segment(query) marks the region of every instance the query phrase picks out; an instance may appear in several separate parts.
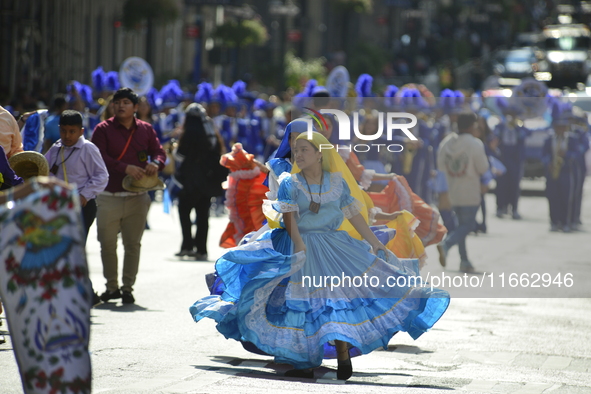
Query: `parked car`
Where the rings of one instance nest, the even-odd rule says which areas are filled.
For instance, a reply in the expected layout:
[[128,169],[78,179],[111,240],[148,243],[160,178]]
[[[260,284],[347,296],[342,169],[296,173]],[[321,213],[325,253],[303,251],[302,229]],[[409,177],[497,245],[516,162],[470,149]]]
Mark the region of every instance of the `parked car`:
[[537,70],[537,59],[535,50],[530,47],[513,49],[500,53],[499,57],[493,67],[494,71],[502,78],[512,78],[521,79],[529,77],[532,77]]
[[543,31],[543,47],[545,51],[545,60],[539,64],[539,71],[548,73],[548,85],[551,87],[561,88],[566,87],[575,87],[580,83],[587,83],[587,78],[591,71],[591,32],[585,25],[579,24],[567,24],[563,25],[550,25],[545,27]]

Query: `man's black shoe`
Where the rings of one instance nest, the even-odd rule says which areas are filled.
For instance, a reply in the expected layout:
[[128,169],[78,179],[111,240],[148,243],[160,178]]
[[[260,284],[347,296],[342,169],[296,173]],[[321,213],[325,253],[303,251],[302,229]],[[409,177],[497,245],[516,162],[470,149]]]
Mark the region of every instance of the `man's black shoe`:
[[130,291],[123,291],[122,294],[122,302],[125,304],[132,304],[135,302],[135,298],[134,297]]
[[100,299],[104,302],[106,302],[113,299],[118,299],[122,297],[121,293],[122,292],[118,289],[114,291],[110,291],[106,290],[100,297]]
[[101,302],[101,298],[95,291],[92,295],[92,307],[99,305],[102,301]]

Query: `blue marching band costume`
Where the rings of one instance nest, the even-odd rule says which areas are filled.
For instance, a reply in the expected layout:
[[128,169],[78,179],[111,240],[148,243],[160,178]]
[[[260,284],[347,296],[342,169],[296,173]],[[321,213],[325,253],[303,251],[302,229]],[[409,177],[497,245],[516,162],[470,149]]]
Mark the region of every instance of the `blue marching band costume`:
[[[542,160],[545,167],[546,185],[546,193],[549,203],[551,230],[569,232],[578,229],[581,224],[580,218],[584,180],[586,175],[585,154],[589,147],[589,139],[588,128],[576,126],[576,121],[572,106],[555,101],[552,108],[552,124],[553,132],[544,142],[542,154]],[[586,119],[581,123],[586,126]]]
[[508,213],[509,205],[511,209],[513,219],[520,219],[521,217],[518,212],[518,200],[520,196],[520,182],[524,174],[525,156],[525,140],[532,132],[524,127],[522,123],[518,118],[520,111],[519,106],[510,106],[508,101],[500,97],[497,101],[497,106],[501,109],[503,116],[500,122],[492,132],[499,140],[498,151],[499,159],[506,169],[505,173],[496,179],[497,216],[500,217]]

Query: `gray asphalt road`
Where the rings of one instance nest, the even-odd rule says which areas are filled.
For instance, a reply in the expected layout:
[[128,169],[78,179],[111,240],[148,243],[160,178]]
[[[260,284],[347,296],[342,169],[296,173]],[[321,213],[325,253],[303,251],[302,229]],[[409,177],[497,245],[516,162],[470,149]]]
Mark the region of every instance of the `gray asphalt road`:
[[[193,322],[187,308],[201,296],[207,295],[204,274],[213,271],[213,262],[196,262],[172,257],[180,246],[178,216],[163,214],[161,204],[155,204],[149,214],[152,230],[145,232],[140,270],[135,291],[137,305],[123,306],[120,302],[104,304],[92,310],[92,331],[93,393],[273,393],[278,392],[383,393],[442,393],[450,391],[492,393],[591,393],[591,298],[579,298],[591,281],[591,182],[587,182],[587,195],[584,208],[585,231],[571,234],[549,233],[547,200],[538,196],[523,197],[521,205],[522,221],[494,218],[494,196],[488,195],[488,233],[468,238],[469,256],[481,274],[475,276],[482,279],[507,273],[572,273],[576,286],[569,288],[555,284],[549,287],[509,286],[508,278],[504,289],[498,281],[493,286],[451,290],[455,295],[447,312],[431,331],[414,341],[406,334],[397,334],[386,349],[353,359],[354,375],[347,383],[336,381],[336,362],[327,361],[316,372],[316,380],[287,379],[279,375],[290,366],[273,364],[271,358],[248,353],[237,343],[218,335],[213,321]],[[9,341],[0,347],[0,393],[18,393],[22,391]],[[438,264],[436,250],[431,246],[427,251],[431,257],[422,275],[460,277],[458,251],[452,250],[445,272]],[[98,291],[103,291],[99,246],[92,228],[88,248],[91,277]],[[213,258],[223,252],[216,245],[228,219],[211,217],[209,256]],[[529,182],[527,187],[534,189],[543,187],[539,182]]]

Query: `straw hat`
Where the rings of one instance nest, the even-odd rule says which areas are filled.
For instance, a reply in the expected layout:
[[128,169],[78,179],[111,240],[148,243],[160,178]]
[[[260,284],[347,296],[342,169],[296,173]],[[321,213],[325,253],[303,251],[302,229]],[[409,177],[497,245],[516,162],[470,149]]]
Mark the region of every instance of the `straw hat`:
[[20,152],[10,157],[9,162],[10,167],[12,168],[17,175],[25,179],[38,176],[49,176],[49,166],[45,157],[40,153],[33,151],[23,151],[25,152]]
[[122,185],[125,190],[132,192],[142,192],[154,190],[161,190],[165,189],[164,183],[159,179],[157,175],[149,176],[145,175],[139,180],[137,180],[128,174],[123,180]]

